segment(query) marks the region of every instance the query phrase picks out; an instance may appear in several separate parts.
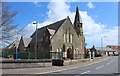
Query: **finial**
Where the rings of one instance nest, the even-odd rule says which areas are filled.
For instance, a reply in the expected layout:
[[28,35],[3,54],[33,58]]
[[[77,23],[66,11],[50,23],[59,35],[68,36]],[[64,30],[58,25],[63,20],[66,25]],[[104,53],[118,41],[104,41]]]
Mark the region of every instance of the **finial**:
[[78,8],[78,5],[77,6]]

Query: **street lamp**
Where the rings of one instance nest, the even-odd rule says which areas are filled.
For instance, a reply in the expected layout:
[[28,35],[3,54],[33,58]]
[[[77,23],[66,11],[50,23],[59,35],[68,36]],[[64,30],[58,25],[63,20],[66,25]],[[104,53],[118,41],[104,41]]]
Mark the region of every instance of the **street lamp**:
[[37,59],[37,22],[35,21],[34,20],[33,24],[36,24],[36,35],[35,46],[35,59]]
[[15,31],[17,34],[16,46],[16,61],[18,57],[18,55],[17,51],[19,42],[18,41],[18,37],[19,31]]
[[[101,42],[102,54],[102,58],[103,56],[103,41],[101,36]],[[104,36],[102,37],[106,37],[108,36]]]

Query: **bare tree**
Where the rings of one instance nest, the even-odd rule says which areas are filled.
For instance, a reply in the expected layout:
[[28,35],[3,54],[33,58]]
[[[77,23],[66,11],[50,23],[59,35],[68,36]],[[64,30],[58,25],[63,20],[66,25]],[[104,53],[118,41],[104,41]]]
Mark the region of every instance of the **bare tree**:
[[[1,3],[2,5],[2,15],[1,13],[0,18],[2,18],[2,21],[0,23],[0,30],[2,27],[1,33],[2,33],[0,37],[0,40],[2,40],[2,45],[4,42],[4,45],[9,44],[11,40],[10,39],[14,36],[16,35],[15,30],[16,29],[18,25],[14,25],[13,22],[13,18],[18,12],[10,8],[13,8],[11,6],[7,6],[9,5],[5,2]],[[1,7],[0,6],[0,8],[1,8]]]

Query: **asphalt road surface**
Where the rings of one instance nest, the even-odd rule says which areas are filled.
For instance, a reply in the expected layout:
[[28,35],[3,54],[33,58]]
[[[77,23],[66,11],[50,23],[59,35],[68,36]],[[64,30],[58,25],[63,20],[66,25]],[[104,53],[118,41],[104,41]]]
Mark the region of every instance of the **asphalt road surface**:
[[[108,57],[107,57],[103,59],[99,59],[94,61],[90,61],[82,63],[80,63],[68,66],[64,66],[62,67],[56,66],[44,68],[31,68],[27,69],[29,68],[23,69],[5,69],[3,70],[3,74],[5,74],[7,75],[3,75],[3,76],[7,76],[8,75],[6,74],[10,74],[8,76],[13,76],[14,75],[19,73],[20,75],[21,76],[22,73],[22,76],[62,76],[60,75],[65,76],[82,76],[80,75],[87,76],[120,76],[120,68],[119,70],[120,66],[119,67],[120,63],[120,55],[119,57],[117,56],[110,56]],[[17,76],[19,76],[18,74]],[[26,75],[23,75],[24,74]]]
[[101,62],[88,66],[78,68],[74,69],[73,69],[62,71],[50,73],[51,74],[109,74],[118,73],[118,57],[117,56],[112,58],[111,58],[107,60]]

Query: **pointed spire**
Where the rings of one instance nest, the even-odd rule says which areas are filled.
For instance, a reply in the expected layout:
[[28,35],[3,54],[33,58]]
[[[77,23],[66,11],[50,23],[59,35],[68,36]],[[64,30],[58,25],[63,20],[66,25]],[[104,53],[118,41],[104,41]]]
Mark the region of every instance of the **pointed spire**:
[[74,21],[74,25],[77,23],[82,23],[82,21],[80,17],[79,12],[78,6],[77,5],[76,11],[75,20]]

